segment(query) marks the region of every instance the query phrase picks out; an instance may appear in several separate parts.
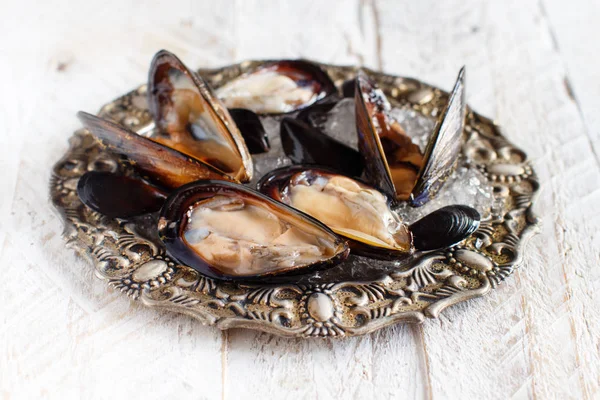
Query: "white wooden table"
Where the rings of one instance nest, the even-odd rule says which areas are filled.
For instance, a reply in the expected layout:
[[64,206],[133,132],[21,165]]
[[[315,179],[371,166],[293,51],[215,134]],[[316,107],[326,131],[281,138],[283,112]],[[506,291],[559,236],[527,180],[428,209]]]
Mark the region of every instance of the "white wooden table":
[[[596,0],[409,1],[375,0],[321,1],[138,1],[107,0],[90,2],[21,0],[0,2],[0,273],[0,398],[18,398],[219,398],[485,398],[600,398],[600,50],[600,3]],[[460,66],[466,63],[469,104],[501,122],[509,138],[529,153],[543,186],[536,208],[542,222],[541,233],[530,241],[523,267],[491,295],[447,310],[438,320],[428,320],[421,326],[398,325],[368,336],[335,341],[291,340],[244,330],[224,332],[204,326],[189,317],[145,309],[93,277],[92,267],[65,248],[61,223],[47,200],[51,166],[67,148],[67,138],[80,126],[74,115],[79,109],[94,112],[104,103],[145,81],[152,53],[163,47],[175,52],[190,66],[218,66],[249,58],[304,57],[332,63],[361,64],[391,73],[416,77],[449,90]]]

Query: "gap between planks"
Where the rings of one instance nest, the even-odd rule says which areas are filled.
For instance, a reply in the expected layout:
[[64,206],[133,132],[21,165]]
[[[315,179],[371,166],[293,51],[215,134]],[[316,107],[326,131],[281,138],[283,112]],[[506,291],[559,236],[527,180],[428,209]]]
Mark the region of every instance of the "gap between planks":
[[226,400],[227,388],[227,363],[228,357],[229,339],[229,335],[228,330],[223,330],[221,333],[221,359],[222,371],[221,375],[222,385],[222,400]]
[[588,125],[580,102],[576,93],[575,89],[571,83],[571,79],[569,76],[569,71],[567,63],[561,51],[557,36],[551,21],[546,10],[546,7],[543,0],[539,0],[539,5],[542,17],[543,17],[548,27],[549,34],[553,43],[553,47],[558,56],[561,61],[561,66],[565,72],[564,82],[565,84],[565,88],[570,99],[574,102],[580,119],[582,123],[583,129],[588,141],[589,146],[594,157],[597,166],[600,170],[600,158],[595,148],[591,135],[590,129]]

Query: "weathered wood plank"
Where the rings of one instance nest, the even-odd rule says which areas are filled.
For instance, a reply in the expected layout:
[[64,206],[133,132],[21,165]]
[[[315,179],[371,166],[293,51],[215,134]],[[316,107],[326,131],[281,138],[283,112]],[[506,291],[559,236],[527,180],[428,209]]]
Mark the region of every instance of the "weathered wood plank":
[[284,393],[289,399],[315,398],[336,399],[344,397],[357,398],[389,398],[401,393],[406,394],[407,398],[427,398],[425,363],[420,347],[419,328],[411,325],[398,325],[370,335],[339,340],[298,340],[283,339],[264,334],[256,335],[236,330],[231,331],[227,366],[228,382],[237,382],[227,385],[227,398],[235,398],[261,396],[272,397]]
[[[434,398],[479,397],[488,398],[527,397],[577,398],[591,396],[598,369],[597,344],[587,338],[585,326],[596,322],[594,309],[598,303],[594,290],[578,296],[580,301],[574,301],[572,282],[575,278],[582,289],[595,285],[592,273],[586,282],[576,274],[594,254],[594,238],[581,232],[598,232],[597,213],[590,206],[592,199],[597,199],[599,172],[578,111],[564,85],[565,71],[543,11],[537,2],[523,1],[484,3],[472,1],[451,3],[425,2],[408,4],[398,13],[396,3],[379,1],[383,38],[383,67],[392,72],[415,75],[447,88],[459,66],[467,64],[467,87],[470,104],[497,119],[506,129],[507,136],[528,151],[544,186],[537,206],[544,228],[529,246],[523,268],[498,291],[487,298],[448,310],[439,321],[427,321],[424,326]],[[575,197],[580,208],[569,211]]]
[[[600,197],[598,98],[600,94],[599,63],[593,52],[600,9],[595,1],[534,0],[422,2],[375,0],[261,2],[257,1],[173,2],[167,7],[111,0],[81,3],[4,2],[0,7],[0,21],[6,35],[0,41],[3,97],[0,101],[2,193],[0,200],[0,262],[6,277],[0,297],[0,394],[16,397],[98,398],[134,396],[212,398],[269,397],[304,398],[391,398],[402,394],[409,398],[485,397],[592,398],[599,396],[600,344],[600,290],[597,269],[600,260],[598,204]],[[524,268],[490,296],[446,311],[439,320],[427,320],[423,326],[396,326],[368,336],[337,341],[288,340],[240,330],[223,333],[202,326],[188,317],[148,310],[109,290],[93,276],[91,267],[63,247],[60,223],[46,199],[50,167],[66,149],[66,140],[78,125],[74,115],[77,110],[95,111],[103,103],[144,81],[152,54],[161,47],[172,50],[193,66],[216,66],[248,58],[303,57],[341,64],[360,64],[422,79],[448,89],[461,65],[466,64],[469,102],[478,110],[499,120],[510,139],[529,152],[544,187],[536,206],[542,222],[541,233],[529,244]]]
[[[567,4],[552,0],[546,0],[541,3],[548,28],[553,32],[554,44],[565,70],[564,85],[568,95],[581,115],[583,122],[583,135],[577,136],[561,154],[567,170],[564,170],[566,188],[577,197],[565,192],[559,207],[564,208],[564,215],[558,229],[558,236],[562,242],[560,248],[565,258],[565,277],[569,290],[567,294],[572,315],[571,328],[577,340],[579,371],[576,377],[586,397],[593,398],[600,394],[600,380],[597,373],[600,368],[600,338],[597,333],[600,329],[600,317],[597,311],[600,300],[600,281],[597,267],[600,262],[600,220],[598,210],[600,179],[600,118],[597,111],[600,106],[600,82],[598,78],[599,60],[588,52],[587,47],[598,39],[597,23],[600,16],[600,5],[593,1],[575,1]],[[579,173],[580,179],[572,181],[570,177]],[[587,149],[591,142],[592,155]],[[581,146],[586,151],[579,153]]]
[[598,29],[597,24],[600,17],[600,5],[597,1],[585,0],[579,0],[567,3],[553,0],[545,0],[540,3],[548,28],[552,33],[553,44],[560,56],[566,71],[564,84],[570,95],[576,103],[583,117],[586,128],[586,134],[594,146],[596,159],[600,160],[598,156],[600,149],[600,118],[597,111],[600,91],[600,82],[598,78],[598,60],[587,51],[589,45],[598,38]]
[[374,44],[375,26],[369,2],[356,0],[325,2],[314,0],[298,2],[290,1],[271,2],[267,7],[262,1],[250,0],[236,3],[235,37],[237,45],[236,58],[240,60],[247,59],[290,58],[307,58],[330,63],[374,66],[376,57]]
[[17,398],[104,398],[139,397],[140,392],[155,397],[221,398],[223,394],[221,332],[206,328],[188,317],[152,311],[128,300],[123,294],[105,289],[107,284],[95,278],[88,263],[75,257],[60,238],[61,224],[48,202],[47,189],[52,165],[67,148],[67,139],[78,126],[75,114],[78,109],[94,111],[106,102],[145,81],[150,57],[161,47],[174,49],[190,64],[216,65],[231,62],[233,41],[223,32],[212,34],[227,25],[231,3],[191,5],[189,2],[174,2],[163,12],[141,4],[114,2],[74,5],[66,3],[22,5],[2,15],[3,26],[11,31],[11,41],[2,41],[4,59],[15,60],[2,82],[4,95],[0,109],[10,117],[1,121],[3,150],[12,153],[2,161],[15,174],[7,179],[2,198],[2,231],[6,236],[0,260],[11,283],[4,286],[0,296],[0,385],[3,395],[11,393]]

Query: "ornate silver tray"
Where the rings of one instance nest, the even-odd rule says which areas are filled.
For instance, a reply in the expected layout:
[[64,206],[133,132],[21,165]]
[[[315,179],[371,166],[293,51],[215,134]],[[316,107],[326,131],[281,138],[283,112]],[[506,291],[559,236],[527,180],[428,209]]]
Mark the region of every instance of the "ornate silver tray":
[[[426,317],[435,318],[448,306],[487,294],[510,275],[521,260],[523,242],[533,230],[537,220],[531,212],[532,201],[540,185],[525,153],[506,140],[495,123],[468,109],[461,163],[478,170],[491,187],[493,199],[489,213],[475,234],[461,244],[450,249],[417,255],[406,262],[373,268],[369,276],[336,274],[336,271],[306,279],[305,283],[294,285],[244,285],[220,282],[203,277],[189,267],[179,265],[167,255],[163,246],[154,235],[150,218],[130,221],[111,220],[83,205],[77,196],[76,188],[79,177],[89,170],[115,170],[122,168],[114,155],[102,150],[92,136],[84,130],[76,131],[70,140],[70,149],[54,167],[50,185],[51,199],[65,221],[64,236],[69,246],[91,261],[98,276],[133,299],[151,307],[159,307],[191,315],[206,324],[225,329],[236,327],[251,328],[289,337],[339,337],[365,334],[397,322],[423,322]],[[394,106],[428,117],[438,115],[447,100],[447,93],[414,79],[398,77],[367,70],[385,92]],[[145,97],[145,85],[102,107],[100,115],[114,120],[142,133],[153,128]],[[249,61],[223,68],[199,71],[209,82],[218,86],[263,62]],[[355,76],[357,68],[321,64],[337,85]],[[370,260],[361,260],[356,263],[371,264]]]

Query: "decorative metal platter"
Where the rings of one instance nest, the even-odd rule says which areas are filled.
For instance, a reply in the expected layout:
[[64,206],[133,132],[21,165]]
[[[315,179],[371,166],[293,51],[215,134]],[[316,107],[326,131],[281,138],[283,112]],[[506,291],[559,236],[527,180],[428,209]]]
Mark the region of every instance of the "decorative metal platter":
[[[116,156],[104,150],[86,130],[78,130],[70,140],[70,149],[54,167],[50,188],[52,201],[65,221],[64,235],[69,245],[93,263],[98,276],[133,299],[151,307],[159,307],[191,315],[204,323],[223,329],[238,327],[255,329],[290,337],[333,337],[362,335],[397,322],[422,322],[427,317],[435,318],[448,306],[487,294],[510,275],[521,260],[523,242],[533,230],[537,220],[531,212],[532,201],[540,185],[525,153],[507,141],[496,124],[468,109],[459,166],[441,201],[456,201],[458,194],[472,191],[473,195],[462,200],[475,203],[484,218],[478,230],[459,245],[440,251],[418,253],[405,261],[377,261],[355,256],[330,270],[305,276],[298,284],[238,284],[209,279],[170,258],[156,235],[155,222],[151,216],[129,220],[110,219],[82,204],[76,192],[78,180],[87,171],[116,171],[123,168]],[[417,129],[427,130],[447,102],[448,93],[414,79],[392,76],[365,69],[387,95],[398,116]],[[154,129],[146,98],[146,86],[142,86],[103,107],[99,114],[143,134]],[[277,132],[279,116],[262,119],[274,149],[268,154],[253,157],[258,177],[276,167],[289,164],[282,152]],[[198,71],[216,88],[267,61],[249,61],[222,68]],[[338,87],[345,81],[356,76],[357,68],[317,64],[326,71]],[[348,129],[346,136],[337,138],[355,146],[355,133]],[[408,220],[418,215],[402,209]]]

